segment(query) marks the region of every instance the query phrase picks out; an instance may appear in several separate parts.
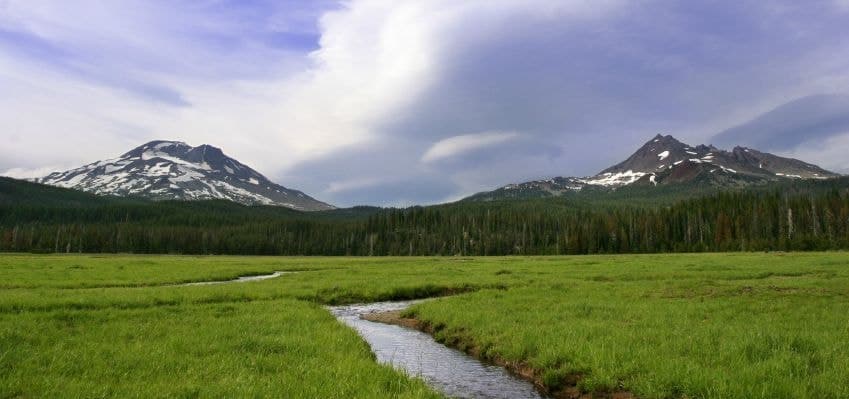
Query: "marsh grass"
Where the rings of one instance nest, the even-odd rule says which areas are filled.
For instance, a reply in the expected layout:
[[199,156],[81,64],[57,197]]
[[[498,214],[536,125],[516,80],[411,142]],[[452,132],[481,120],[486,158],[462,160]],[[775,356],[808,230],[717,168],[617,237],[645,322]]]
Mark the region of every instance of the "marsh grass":
[[[573,386],[584,392],[630,391],[643,398],[746,398],[849,397],[849,255],[842,253],[738,254],[475,258],[326,258],[1,255],[0,264],[0,397],[436,397],[422,382],[375,363],[366,345],[349,329],[336,322],[320,305],[453,295],[417,305],[406,313],[434,326],[436,339],[491,359],[503,359],[531,366],[551,389]],[[227,285],[174,287],[169,284],[232,278],[287,270],[299,272],[264,281]]]
[[[707,398],[849,398],[849,258],[844,254],[812,255],[750,255],[746,256],[704,255],[705,264],[728,262],[731,267],[690,267],[677,264],[691,256],[647,258],[606,265],[608,274],[574,270],[575,275],[589,274],[546,286],[515,287],[505,292],[482,291],[420,304],[406,314],[438,327],[435,338],[465,350],[472,347],[486,357],[526,363],[538,371],[546,385],[555,390],[578,375],[577,387],[583,392],[612,392],[625,389],[645,398],[693,397]],[[552,270],[553,275],[563,274],[564,269]]]
[[319,306],[295,300],[275,300],[255,303],[225,303],[208,305],[161,306],[144,309],[36,312],[0,316],[0,366],[0,389],[5,397],[288,397],[298,398],[335,397],[388,397],[431,398],[437,396],[420,381],[407,378],[390,368],[376,364],[369,349],[352,331],[342,328]]

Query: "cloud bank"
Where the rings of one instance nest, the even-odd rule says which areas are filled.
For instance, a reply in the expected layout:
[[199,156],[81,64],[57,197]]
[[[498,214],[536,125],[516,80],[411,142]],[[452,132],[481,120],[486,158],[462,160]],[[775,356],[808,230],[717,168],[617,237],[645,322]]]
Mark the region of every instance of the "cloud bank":
[[421,162],[430,163],[448,158],[456,157],[463,154],[508,142],[519,137],[519,134],[512,132],[486,132],[482,133],[460,135],[440,140],[431,146],[424,154],[421,159]]
[[44,166],[69,167],[118,154],[149,139],[163,138],[213,144],[279,182],[338,205],[403,205],[444,201],[516,181],[561,175],[588,175],[622,159],[647,138],[662,131],[694,144],[750,145],[848,172],[845,157],[829,149],[846,144],[849,85],[849,38],[845,22],[849,12],[842,1],[723,2],[535,0],[280,2],[275,1],[174,3],[161,1],[75,2],[0,0],[0,85],[10,94],[0,99],[0,120],[6,128],[1,133],[0,168],[19,175]]

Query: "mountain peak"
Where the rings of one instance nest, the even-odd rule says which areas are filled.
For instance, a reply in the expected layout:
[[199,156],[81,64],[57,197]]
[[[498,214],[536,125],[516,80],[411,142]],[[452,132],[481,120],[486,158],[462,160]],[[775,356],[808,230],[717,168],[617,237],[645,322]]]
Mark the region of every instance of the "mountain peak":
[[105,195],[136,196],[159,200],[193,200],[224,199],[248,205],[267,205],[282,206],[300,210],[325,210],[333,207],[310,197],[299,191],[286,188],[274,183],[258,172],[234,159],[227,156],[220,148],[205,144],[193,147],[181,141],[155,140],[139,146],[115,159],[100,161],[68,171],[54,173],[38,180],[43,183]]
[[689,146],[670,135],[658,134],[648,141],[627,159],[590,177],[560,177],[508,185],[494,191],[479,193],[469,198],[473,200],[484,200],[559,196],[580,191],[588,187],[605,190],[635,184],[652,186],[674,184],[691,184],[736,187],[790,179],[825,179],[840,176],[817,166],[794,159],[786,158],[744,147],[736,147],[730,152],[719,149],[712,145]]
[[[822,168],[793,159],[780,157],[743,147],[736,147],[730,152],[719,149],[715,146],[702,144],[694,147],[681,142],[672,136],[658,134],[623,162],[601,172],[599,176],[627,176],[625,180],[614,180],[615,185],[624,185],[638,180],[643,176],[653,176],[652,183],[659,182],[671,170],[678,168],[675,176],[686,175],[692,177],[698,174],[697,170],[709,173],[724,173],[739,174],[762,179],[774,180],[778,178],[824,178],[838,176]],[[680,172],[681,167],[691,169],[688,173]]]
[[659,166],[668,163],[667,158],[681,158],[686,157],[687,151],[693,148],[681,142],[671,135],[666,135],[658,134],[647,142],[626,160],[602,171],[599,175],[610,174],[617,174],[630,172],[647,173],[657,170]]
[[666,135],[658,134],[645,144],[682,144],[681,142],[671,135]]
[[188,147],[189,145],[182,141],[170,140],[152,140],[135,148],[151,148],[159,146],[184,146]]
[[158,140],[154,140],[136,147],[121,156],[122,158],[124,157],[139,156],[144,153],[161,152],[169,153],[173,154],[177,151],[190,149],[192,147],[185,143],[180,141]]

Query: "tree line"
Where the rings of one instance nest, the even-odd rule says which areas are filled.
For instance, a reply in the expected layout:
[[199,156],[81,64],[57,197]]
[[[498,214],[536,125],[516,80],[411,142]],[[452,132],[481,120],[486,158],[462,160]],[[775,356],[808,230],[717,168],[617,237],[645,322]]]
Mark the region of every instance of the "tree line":
[[833,182],[752,190],[723,192],[651,206],[635,206],[626,201],[597,202],[556,199],[483,203],[474,202],[402,209],[367,208],[323,213],[304,213],[265,207],[246,207],[220,202],[197,203],[108,201],[92,206],[7,201],[0,204],[0,250],[17,252],[290,255],[408,256],[431,255],[539,255],[738,251],[849,250],[849,185],[844,178]]

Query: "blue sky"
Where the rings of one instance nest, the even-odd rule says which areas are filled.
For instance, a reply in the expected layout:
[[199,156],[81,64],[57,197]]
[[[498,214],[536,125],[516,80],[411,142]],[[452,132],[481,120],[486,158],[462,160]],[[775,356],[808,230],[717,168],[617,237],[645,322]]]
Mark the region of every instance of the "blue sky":
[[29,178],[116,155],[152,139],[171,139],[216,146],[276,181],[337,205],[403,205],[441,202],[513,182],[560,175],[590,175],[628,156],[635,148],[658,133],[671,134],[692,144],[745,145],[805,160],[849,174],[849,19],[849,1],[723,1],[517,0],[185,1],[130,0],[98,1],[0,0],[0,124],[0,173]]

